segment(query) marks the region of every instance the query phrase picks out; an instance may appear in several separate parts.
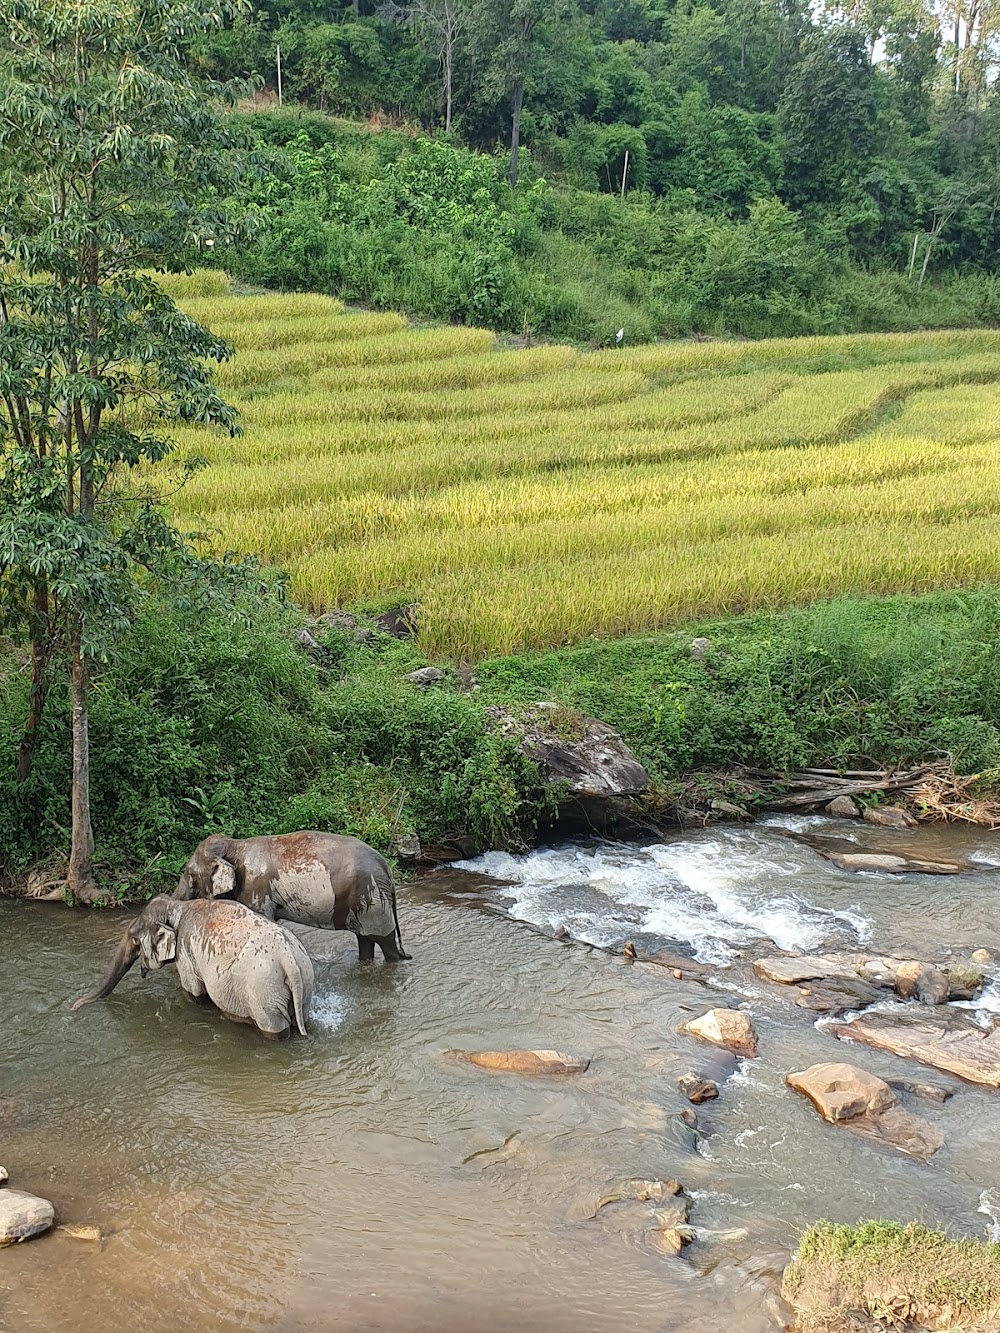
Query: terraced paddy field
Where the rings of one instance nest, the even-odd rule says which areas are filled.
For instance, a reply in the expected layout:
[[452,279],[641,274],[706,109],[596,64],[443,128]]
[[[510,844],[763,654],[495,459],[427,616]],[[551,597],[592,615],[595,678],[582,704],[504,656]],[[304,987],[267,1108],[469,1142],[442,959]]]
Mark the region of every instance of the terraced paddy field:
[[676,619],[799,603],[844,592],[890,592],[979,583],[1000,578],[1000,332],[979,331],[736,342],[685,342],[587,353],[558,345],[504,350],[488,332],[465,328],[412,328],[401,316],[347,312],[332,298],[310,295],[233,296],[221,274],[169,280],[186,311],[233,341],[238,353],[218,377],[243,414],[242,438],[193,427],[176,430],[180,455],[208,460],[175,501],[183,519],[208,531],[218,548],[251,552],[290,571],[292,597],[311,610],[419,601],[421,642],[429,653],[476,659],[486,654],[653,629]]

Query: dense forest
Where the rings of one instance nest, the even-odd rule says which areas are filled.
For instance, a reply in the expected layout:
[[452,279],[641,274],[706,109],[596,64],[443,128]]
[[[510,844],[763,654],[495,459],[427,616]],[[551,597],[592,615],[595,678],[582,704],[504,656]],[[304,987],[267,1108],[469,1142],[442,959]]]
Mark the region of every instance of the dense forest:
[[[996,322],[1000,299],[994,276],[1000,193],[1000,112],[992,60],[998,19],[983,2],[939,14],[922,0],[880,0],[821,10],[797,0],[429,0],[314,4],[311,0],[270,0],[201,43],[200,60],[215,77],[257,77],[256,106],[276,110],[250,118],[255,138],[268,149],[267,170],[242,192],[261,222],[256,245],[231,254],[228,267],[248,281],[337,292],[348,299],[516,332],[607,342],[623,326],[630,341],[697,331],[759,335]],[[276,109],[279,67],[283,108]]]

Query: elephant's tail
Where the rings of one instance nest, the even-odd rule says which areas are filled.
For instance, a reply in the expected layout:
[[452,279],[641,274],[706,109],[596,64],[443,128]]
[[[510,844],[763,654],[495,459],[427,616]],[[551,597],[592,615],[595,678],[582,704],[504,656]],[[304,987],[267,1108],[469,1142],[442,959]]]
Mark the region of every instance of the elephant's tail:
[[393,883],[392,904],[396,939],[402,960],[412,960],[412,956],[406,953],[403,945],[398,918],[396,885]]
[[297,1029],[302,1036],[308,1036],[303,1010],[304,994],[301,971],[293,959],[286,959],[285,964],[286,977],[293,1000],[294,1012]]

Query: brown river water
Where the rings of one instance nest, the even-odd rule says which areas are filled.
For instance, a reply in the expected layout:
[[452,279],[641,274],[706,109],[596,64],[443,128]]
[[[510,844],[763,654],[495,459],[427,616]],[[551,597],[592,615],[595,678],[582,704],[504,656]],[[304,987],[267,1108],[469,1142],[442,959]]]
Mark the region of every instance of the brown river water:
[[[980,1237],[1000,1218],[1000,1093],[963,1086],[946,1104],[907,1103],[943,1128],[946,1145],[927,1166],[895,1156],[825,1123],[782,1082],[786,1071],[843,1057],[882,1075],[953,1079],[835,1039],[781,992],[755,981],[747,960],[763,953],[861,947],[937,959],[986,946],[1000,958],[1000,836],[950,827],[899,834],[850,827],[863,844],[974,860],[972,872],[954,878],[849,876],[782,835],[780,823],[672,835],[655,845],[568,845],[517,858],[492,855],[401,888],[400,915],[412,963],[360,968],[351,936],[324,936],[309,1037],[275,1045],[185,1000],[169,968],[142,981],[134,971],[108,1001],[71,1014],[67,1003],[94,983],[124,925],[124,915],[0,901],[0,1159],[15,1186],[52,1199],[60,1222],[100,1226],[100,1244],[57,1233],[0,1252],[0,1326],[6,1333],[363,1330],[403,1333],[587,1333],[591,1330],[771,1330],[780,1326],[773,1293],[799,1232],[815,1219],[910,1218]],[[719,1073],[719,1056],[675,1029],[713,1003],[746,1003],[760,1033],[760,1058],[740,1064],[717,1101],[700,1106],[697,1138],[681,1120],[677,1077],[691,1069]],[[607,1183],[621,1177],[678,1178],[692,1197],[691,1221],[700,1233],[681,1259],[661,1256],[650,1244],[656,1205],[619,1202],[586,1219]],[[592,1058],[587,1074],[563,1079],[489,1074],[441,1058],[448,1049],[554,1048]],[[715,965],[709,988],[589,946],[550,938],[557,924],[597,946],[668,944]],[[843,834],[844,825],[798,820],[783,825]],[[1000,985],[981,1004],[1000,1009]]]

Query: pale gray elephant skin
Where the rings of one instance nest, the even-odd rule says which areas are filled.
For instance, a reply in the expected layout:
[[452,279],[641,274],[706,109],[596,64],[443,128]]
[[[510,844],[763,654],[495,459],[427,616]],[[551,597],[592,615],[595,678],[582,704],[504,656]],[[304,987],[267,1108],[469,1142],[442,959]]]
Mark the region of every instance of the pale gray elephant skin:
[[357,935],[360,961],[373,961],[377,944],[388,962],[409,959],[403,948],[398,921],[395,884],[389,864],[375,849],[355,838],[321,832],[303,831],[295,833],[238,840],[215,834],[199,844],[183,871],[174,898],[180,900],[232,896],[239,902],[272,920],[284,919],[312,927],[352,931]]
[[195,1000],[209,999],[231,1021],[253,1025],[270,1038],[288,1037],[293,1026],[307,1036],[305,1018],[312,996],[314,977],[312,963],[300,942],[289,932],[238,903],[226,901],[181,902],[163,895],[150,901],[137,916],[122,939],[101,986],[74,1002],[73,1010],[108,996],[137,960],[141,960],[141,975],[175,962],[182,988]]

